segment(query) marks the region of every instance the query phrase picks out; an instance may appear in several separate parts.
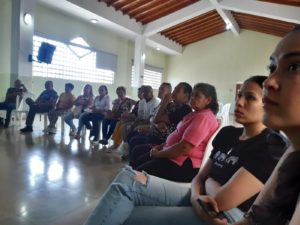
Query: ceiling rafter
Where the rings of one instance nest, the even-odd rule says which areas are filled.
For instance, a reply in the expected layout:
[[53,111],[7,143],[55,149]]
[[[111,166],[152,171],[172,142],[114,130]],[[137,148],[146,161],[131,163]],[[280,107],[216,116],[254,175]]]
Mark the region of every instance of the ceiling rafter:
[[[239,34],[239,29],[247,29],[281,36],[285,34],[295,26],[295,24],[300,24],[300,2],[297,0],[199,0],[102,0],[95,1],[95,0],[60,0],[70,2],[91,12],[102,18],[112,22],[121,28],[130,32],[134,35],[145,35],[146,39],[155,46],[165,47],[171,51],[176,52],[188,43],[194,43],[190,41],[201,40],[205,37],[210,37],[216,33],[225,32],[226,23],[232,24],[231,31],[235,34]],[[213,11],[220,18],[220,22],[215,16],[208,13]],[[247,19],[256,21],[254,25]],[[269,28],[267,23],[272,23]],[[289,23],[280,23],[284,21]]]
[[233,16],[231,15],[230,11],[226,10],[225,10],[222,8],[221,7],[218,0],[209,0],[223,20],[224,20],[225,24],[229,26],[231,31],[236,35],[239,35],[239,27]]

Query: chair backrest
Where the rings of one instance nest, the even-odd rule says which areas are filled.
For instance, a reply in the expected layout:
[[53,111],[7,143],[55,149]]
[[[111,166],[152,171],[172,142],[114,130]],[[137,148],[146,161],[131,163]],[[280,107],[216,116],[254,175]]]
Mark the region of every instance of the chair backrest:
[[223,120],[221,119],[219,119],[219,126],[218,128],[210,138],[207,144],[205,149],[204,154],[200,168],[200,170],[201,170],[207,161],[208,160],[213,148],[212,143],[213,140],[217,134],[223,126]]
[[222,118],[222,123],[223,121],[224,126],[228,126],[229,124],[229,113],[230,111],[231,103],[226,103],[222,108],[222,110],[220,114],[217,116],[220,118]]
[[219,117],[221,115],[224,104],[222,102],[218,101],[219,109],[218,114],[217,112],[217,117]]
[[29,92],[25,92],[23,95],[23,96],[20,101],[20,97],[18,96],[17,95],[16,103],[16,107],[17,111],[29,111],[29,107],[27,103],[24,101],[28,98],[34,98],[35,96],[34,94]]

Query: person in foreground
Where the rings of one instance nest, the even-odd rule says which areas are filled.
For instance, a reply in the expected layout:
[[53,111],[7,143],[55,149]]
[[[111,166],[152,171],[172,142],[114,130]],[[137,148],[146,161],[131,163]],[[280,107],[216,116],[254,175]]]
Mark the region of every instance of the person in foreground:
[[[191,187],[132,170],[130,167],[126,167],[115,179],[103,196],[94,211],[87,220],[85,225],[116,224],[184,224],[195,225],[220,223],[238,221],[249,208],[271,173],[286,148],[285,139],[276,132],[265,127],[262,122],[263,114],[262,91],[262,83],[266,77],[256,76],[246,80],[236,102],[235,117],[236,121],[242,124],[244,128],[225,127],[218,133],[213,142],[213,150],[209,159],[193,180]],[[206,215],[199,204],[199,200],[207,205],[211,204],[217,212],[224,211],[224,219],[214,219]]]
[[300,48],[300,27],[298,26],[284,38],[280,41],[270,58],[270,73],[269,77],[264,84],[264,108],[265,110],[264,123],[269,126],[282,131],[286,134],[291,143],[290,147],[280,161],[274,171],[264,188],[243,220],[234,225],[252,225],[256,224],[261,225],[300,225],[300,205],[299,201],[300,191],[300,119]]

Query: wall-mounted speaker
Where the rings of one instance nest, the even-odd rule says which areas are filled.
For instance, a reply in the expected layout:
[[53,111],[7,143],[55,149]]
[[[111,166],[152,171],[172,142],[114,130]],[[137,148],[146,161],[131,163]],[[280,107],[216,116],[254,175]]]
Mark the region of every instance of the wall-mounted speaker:
[[56,48],[57,47],[53,45],[45,42],[42,42],[38,52],[37,58],[39,62],[44,62],[48,64],[51,64],[53,55]]

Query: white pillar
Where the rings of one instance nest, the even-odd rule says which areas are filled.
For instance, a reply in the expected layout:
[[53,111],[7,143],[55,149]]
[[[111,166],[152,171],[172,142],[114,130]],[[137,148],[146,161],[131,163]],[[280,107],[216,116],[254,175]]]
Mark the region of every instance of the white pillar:
[[143,79],[144,70],[145,64],[145,40],[146,40],[144,35],[140,35],[136,37],[135,42],[135,46],[134,65],[134,69],[133,86],[135,87],[139,87],[142,85]]
[[[32,54],[33,45],[32,41],[34,33],[34,14],[37,0],[12,0],[12,21],[11,38],[12,36],[11,43],[11,81],[12,81],[19,77],[21,78],[24,77],[27,82],[31,81],[32,73],[32,63],[28,61],[29,54]],[[25,13],[29,13],[32,18],[31,24],[25,24],[24,17]]]

